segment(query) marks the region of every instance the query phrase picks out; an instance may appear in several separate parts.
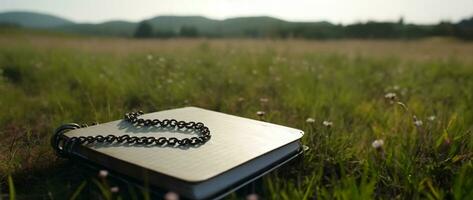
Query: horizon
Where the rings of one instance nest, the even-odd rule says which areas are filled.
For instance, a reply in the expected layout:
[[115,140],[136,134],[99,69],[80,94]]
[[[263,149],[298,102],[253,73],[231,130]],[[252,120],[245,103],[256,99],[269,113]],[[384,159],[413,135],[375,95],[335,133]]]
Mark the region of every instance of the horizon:
[[158,17],[163,17],[167,16],[172,17],[201,17],[206,18],[212,20],[216,20],[220,21],[237,18],[265,17],[273,18],[276,19],[288,22],[293,22],[297,23],[302,22],[302,23],[306,22],[310,23],[311,22],[325,22],[330,23],[336,25],[347,25],[359,23],[376,22],[398,22],[402,17],[404,23],[408,24],[425,25],[432,25],[437,24],[443,22],[459,23],[461,20],[473,18],[473,14],[469,16],[455,20],[441,20],[437,22],[427,23],[419,23],[407,21],[402,15],[399,19],[385,20],[380,20],[368,19],[364,21],[356,21],[349,23],[337,23],[327,20],[297,21],[293,20],[289,20],[282,18],[277,17],[268,15],[261,15],[235,16],[224,18],[216,18],[203,15],[196,15],[188,14],[190,15],[168,14],[159,14],[149,17],[138,20],[131,20],[120,18],[111,19],[103,21],[79,21],[68,18],[63,16],[45,12],[40,12],[32,10],[0,10],[0,14],[3,13],[30,13],[37,14],[48,15],[68,20],[74,23],[79,24],[98,24],[116,21],[120,21],[133,23],[137,23],[148,20]]
[[[456,0],[455,3],[436,0],[432,1],[423,0],[415,2],[405,0],[398,2],[385,2],[381,3],[374,0],[366,0],[355,2],[350,1],[343,4],[338,4],[330,2],[309,2],[305,0],[294,3],[280,2],[280,4],[261,1],[252,4],[251,9],[245,1],[230,0],[217,2],[213,0],[207,0],[198,5],[179,0],[171,1],[165,0],[158,3],[143,0],[139,3],[133,3],[129,1],[125,1],[120,4],[110,4],[111,0],[91,3],[80,1],[69,1],[59,4],[53,0],[43,0],[35,1],[21,0],[17,1],[5,0],[0,7],[0,12],[32,12],[57,16],[78,23],[101,23],[111,21],[122,21],[137,22],[159,16],[200,16],[217,20],[222,20],[239,17],[256,17],[260,16],[271,17],[291,22],[316,22],[325,21],[334,24],[348,24],[372,21],[397,21],[402,18],[405,23],[422,24],[434,24],[444,21],[457,22],[463,19],[473,17],[473,10],[469,9],[473,7],[473,1],[463,0]],[[425,4],[431,5],[426,8]]]

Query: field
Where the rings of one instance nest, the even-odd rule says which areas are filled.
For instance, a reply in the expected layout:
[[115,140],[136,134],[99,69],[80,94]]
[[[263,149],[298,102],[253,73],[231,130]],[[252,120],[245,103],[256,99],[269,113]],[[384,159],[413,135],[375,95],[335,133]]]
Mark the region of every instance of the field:
[[[310,149],[301,162],[277,171],[264,178],[264,190],[260,191],[266,199],[473,199],[473,43],[441,38],[412,41],[352,40],[326,41],[282,40],[205,39],[139,40],[112,38],[93,38],[43,33],[5,31],[0,33],[0,195],[6,198],[13,191],[12,184],[17,198],[63,199],[77,193],[79,198],[110,197],[109,191],[100,191],[95,183],[96,176],[84,175],[79,167],[55,156],[49,145],[49,138],[57,126],[67,122],[90,123],[120,119],[125,112],[133,110],[154,111],[190,105],[256,119],[258,111],[265,111],[264,120],[305,130],[304,142]],[[128,196],[126,188],[121,188],[119,193],[111,196]]]

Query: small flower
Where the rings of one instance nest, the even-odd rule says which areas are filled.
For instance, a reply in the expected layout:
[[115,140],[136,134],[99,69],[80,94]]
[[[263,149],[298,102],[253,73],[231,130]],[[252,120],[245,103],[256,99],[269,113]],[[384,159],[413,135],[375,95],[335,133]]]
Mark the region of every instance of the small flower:
[[329,128],[333,126],[333,122],[329,121],[323,121],[323,123],[322,124],[327,127]]
[[265,114],[265,112],[263,111],[257,111],[256,113],[259,117],[263,117]]
[[384,141],[381,139],[376,139],[378,140],[374,140],[372,143],[372,147],[376,149],[378,149],[382,148],[383,144],[384,146]]
[[397,85],[394,85],[393,88],[393,90],[397,90],[396,91],[400,89],[401,88]]
[[427,118],[429,121],[434,121],[436,118],[436,116],[434,115],[430,116]]
[[147,57],[148,60],[152,60],[153,58],[154,57],[150,54],[148,54]]
[[389,100],[395,100],[397,97],[396,93],[393,93],[392,92],[385,94],[385,96],[384,97]]
[[250,194],[246,196],[246,200],[258,200],[259,198],[259,196],[258,195],[253,193],[254,194]]
[[106,170],[100,170],[98,174],[99,177],[102,178],[106,178],[108,176],[109,172]]
[[269,99],[267,98],[261,98],[259,99],[261,103],[268,103],[269,101]]
[[164,200],[179,200],[179,197],[177,193],[170,191],[171,192],[167,192],[164,197]]
[[110,190],[112,193],[118,193],[119,191],[119,187],[117,186],[113,187],[111,187]]
[[306,121],[306,123],[311,123],[309,124],[315,123],[315,119],[311,118],[307,118]]
[[423,125],[423,122],[420,120],[415,120],[414,122],[415,126],[419,127]]
[[418,127],[422,126],[423,124],[423,122],[421,120],[417,119],[418,118],[414,115],[413,117],[414,125]]

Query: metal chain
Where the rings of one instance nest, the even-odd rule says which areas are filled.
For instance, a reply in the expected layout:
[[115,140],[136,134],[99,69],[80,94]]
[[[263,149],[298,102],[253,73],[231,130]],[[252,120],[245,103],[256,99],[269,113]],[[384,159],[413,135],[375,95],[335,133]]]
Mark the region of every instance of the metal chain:
[[124,120],[136,127],[143,128],[152,127],[178,129],[192,129],[198,132],[201,136],[180,139],[173,137],[150,137],[142,136],[144,137],[131,136],[127,134],[119,136],[110,134],[106,136],[101,135],[91,136],[65,137],[64,133],[70,130],[88,126],[87,125],[67,124],[62,126],[57,129],[52,139],[51,143],[53,147],[59,155],[64,156],[71,150],[73,145],[76,144],[105,143],[110,144],[114,143],[119,144],[155,145],[182,146],[197,146],[206,143],[211,137],[209,128],[200,122],[192,122],[178,121],[174,119],[165,119],[161,120],[157,119],[149,119],[137,118],[145,113],[140,111],[136,112],[125,113]]

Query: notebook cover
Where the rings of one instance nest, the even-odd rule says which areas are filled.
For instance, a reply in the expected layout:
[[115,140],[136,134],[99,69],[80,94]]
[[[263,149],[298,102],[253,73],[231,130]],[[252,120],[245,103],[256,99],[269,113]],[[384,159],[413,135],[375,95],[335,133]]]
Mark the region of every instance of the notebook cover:
[[[264,154],[301,138],[304,133],[299,130],[269,123],[230,115],[194,107],[186,107],[141,115],[146,119],[172,119],[204,123],[210,129],[212,137],[208,142],[198,147],[182,148],[171,147],[124,145],[87,145],[91,149],[123,161],[179,179],[189,182],[198,182],[207,180]],[[83,136],[106,135],[110,134],[119,135],[127,134],[140,137],[145,136],[185,138],[195,136],[194,133],[170,131],[164,131],[160,129],[145,129],[137,128],[122,119],[110,122],[67,132],[65,136]]]

